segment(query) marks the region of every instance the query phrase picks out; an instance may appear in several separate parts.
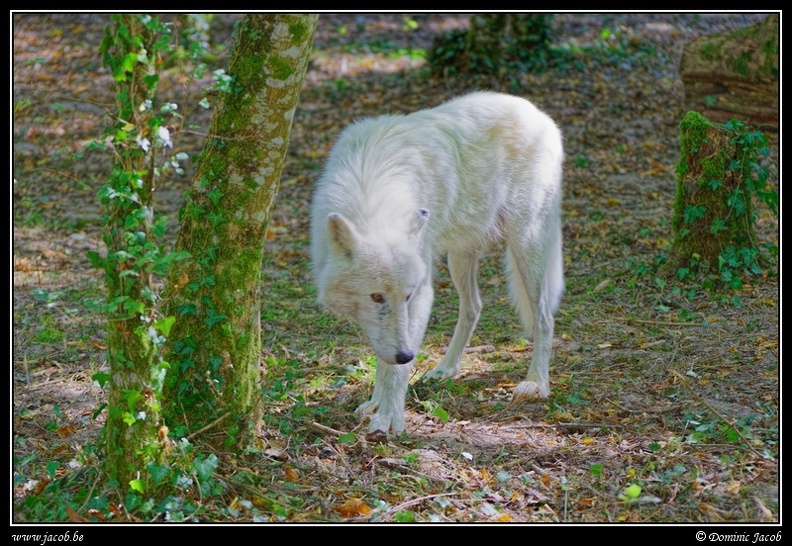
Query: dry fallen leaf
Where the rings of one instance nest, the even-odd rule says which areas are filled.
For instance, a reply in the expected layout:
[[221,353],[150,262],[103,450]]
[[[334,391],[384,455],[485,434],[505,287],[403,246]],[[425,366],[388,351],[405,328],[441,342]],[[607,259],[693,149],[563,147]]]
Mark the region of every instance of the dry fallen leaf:
[[68,520],[72,522],[85,522],[89,521],[89,519],[81,515],[75,511],[67,504],[66,506],[67,516]]
[[75,426],[71,425],[66,425],[57,429],[56,432],[60,438],[66,438],[74,434],[77,430]]
[[371,514],[372,510],[369,506],[367,506],[363,500],[358,498],[349,498],[342,504],[334,507],[335,511],[339,513],[342,517],[349,518],[363,516],[367,516]]
[[376,430],[366,434],[366,441],[372,443],[387,443],[387,435],[384,431]]
[[285,470],[285,477],[286,481],[290,482],[294,482],[298,481],[300,477],[299,473],[296,469],[289,467],[288,466]]

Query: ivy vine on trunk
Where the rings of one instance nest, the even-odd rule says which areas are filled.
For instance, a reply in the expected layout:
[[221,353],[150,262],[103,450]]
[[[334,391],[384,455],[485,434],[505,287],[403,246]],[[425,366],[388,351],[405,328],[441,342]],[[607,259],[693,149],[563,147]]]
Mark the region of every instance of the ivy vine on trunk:
[[124,489],[143,493],[150,483],[148,476],[149,465],[161,463],[165,453],[166,429],[162,428],[160,395],[168,364],[161,357],[160,348],[174,319],[158,315],[158,295],[153,281],[155,276],[165,275],[174,260],[185,255],[165,252],[160,240],[165,230],[165,219],[153,214],[152,195],[160,170],[156,165],[157,158],[171,143],[164,116],[168,108],[156,110],[155,97],[158,78],[155,65],[159,50],[168,47],[168,28],[153,17],[139,14],[114,14],[101,46],[104,62],[113,75],[116,88],[117,115],[106,131],[106,141],[111,143],[116,161],[99,196],[105,207],[103,239],[107,247],[106,258],[95,252],[88,254],[94,264],[104,269],[107,297],[103,310],[107,317],[107,347],[110,372],[95,374],[94,378],[109,387],[104,440],[107,452],[105,467],[109,475]]

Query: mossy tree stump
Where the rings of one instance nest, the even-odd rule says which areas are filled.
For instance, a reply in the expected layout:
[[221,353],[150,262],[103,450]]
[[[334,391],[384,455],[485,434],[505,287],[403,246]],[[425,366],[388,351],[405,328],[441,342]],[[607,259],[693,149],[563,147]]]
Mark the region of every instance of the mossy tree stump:
[[713,121],[724,122],[736,118],[753,125],[760,125],[767,130],[777,132],[779,128],[779,66],[779,40],[780,22],[778,14],[771,14],[757,24],[727,32],[705,35],[685,45],[680,65],[680,74],[685,90],[685,109],[698,111]]
[[[744,156],[744,138],[737,138],[738,132],[733,124],[719,124],[710,121],[697,112],[688,112],[680,124],[681,159],[677,171],[678,179],[672,221],[673,241],[669,259],[666,263],[667,273],[680,275],[680,267],[687,271],[698,267],[716,271],[720,269],[723,253],[730,247],[740,250],[757,248],[753,227],[754,219],[752,192],[763,189],[764,181],[760,175],[761,187],[755,181],[755,170],[762,167]],[[762,139],[761,133],[745,133]]]
[[486,74],[502,78],[514,71],[535,68],[545,63],[551,39],[550,23],[552,19],[552,14],[540,13],[486,13],[472,15],[470,22],[470,28],[455,30],[435,39],[429,54],[429,63],[434,71],[446,75],[455,73],[464,74]]

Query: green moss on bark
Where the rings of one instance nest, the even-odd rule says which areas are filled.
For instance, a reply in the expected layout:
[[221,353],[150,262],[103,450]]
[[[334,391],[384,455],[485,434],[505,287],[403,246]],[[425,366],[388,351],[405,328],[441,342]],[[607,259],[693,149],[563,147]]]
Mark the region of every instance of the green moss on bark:
[[196,431],[222,419],[223,426],[209,431],[214,441],[244,445],[259,420],[260,342],[260,271],[270,207],[277,192],[290,134],[291,118],[307,68],[317,15],[254,14],[245,16],[239,27],[238,42],[227,71],[234,79],[234,92],[227,95],[216,110],[210,130],[212,137],[203,151],[185,214],[181,218],[177,249],[189,251],[195,259],[178,264],[171,271],[169,282],[170,306],[178,318],[170,338],[176,373],[169,374],[166,384],[167,421]]

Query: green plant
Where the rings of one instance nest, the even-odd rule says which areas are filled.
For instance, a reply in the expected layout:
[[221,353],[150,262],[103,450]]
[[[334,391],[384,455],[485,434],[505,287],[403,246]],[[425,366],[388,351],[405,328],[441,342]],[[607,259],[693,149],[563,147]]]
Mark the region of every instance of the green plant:
[[680,126],[682,137],[682,156],[677,169],[678,179],[675,209],[672,225],[674,231],[673,258],[667,265],[680,282],[694,280],[699,273],[706,278],[711,271],[717,272],[723,284],[735,290],[743,288],[743,278],[765,274],[767,268],[777,257],[779,248],[773,243],[758,244],[754,228],[758,215],[756,203],[764,205],[774,216],[778,217],[778,192],[767,184],[769,174],[764,162],[770,153],[769,143],[763,133],[738,120],[733,120],[722,125],[712,123],[696,112],[688,112]]
[[402,523],[413,523],[417,521],[416,514],[410,510],[404,511],[399,511],[394,514],[393,519],[394,521]]

